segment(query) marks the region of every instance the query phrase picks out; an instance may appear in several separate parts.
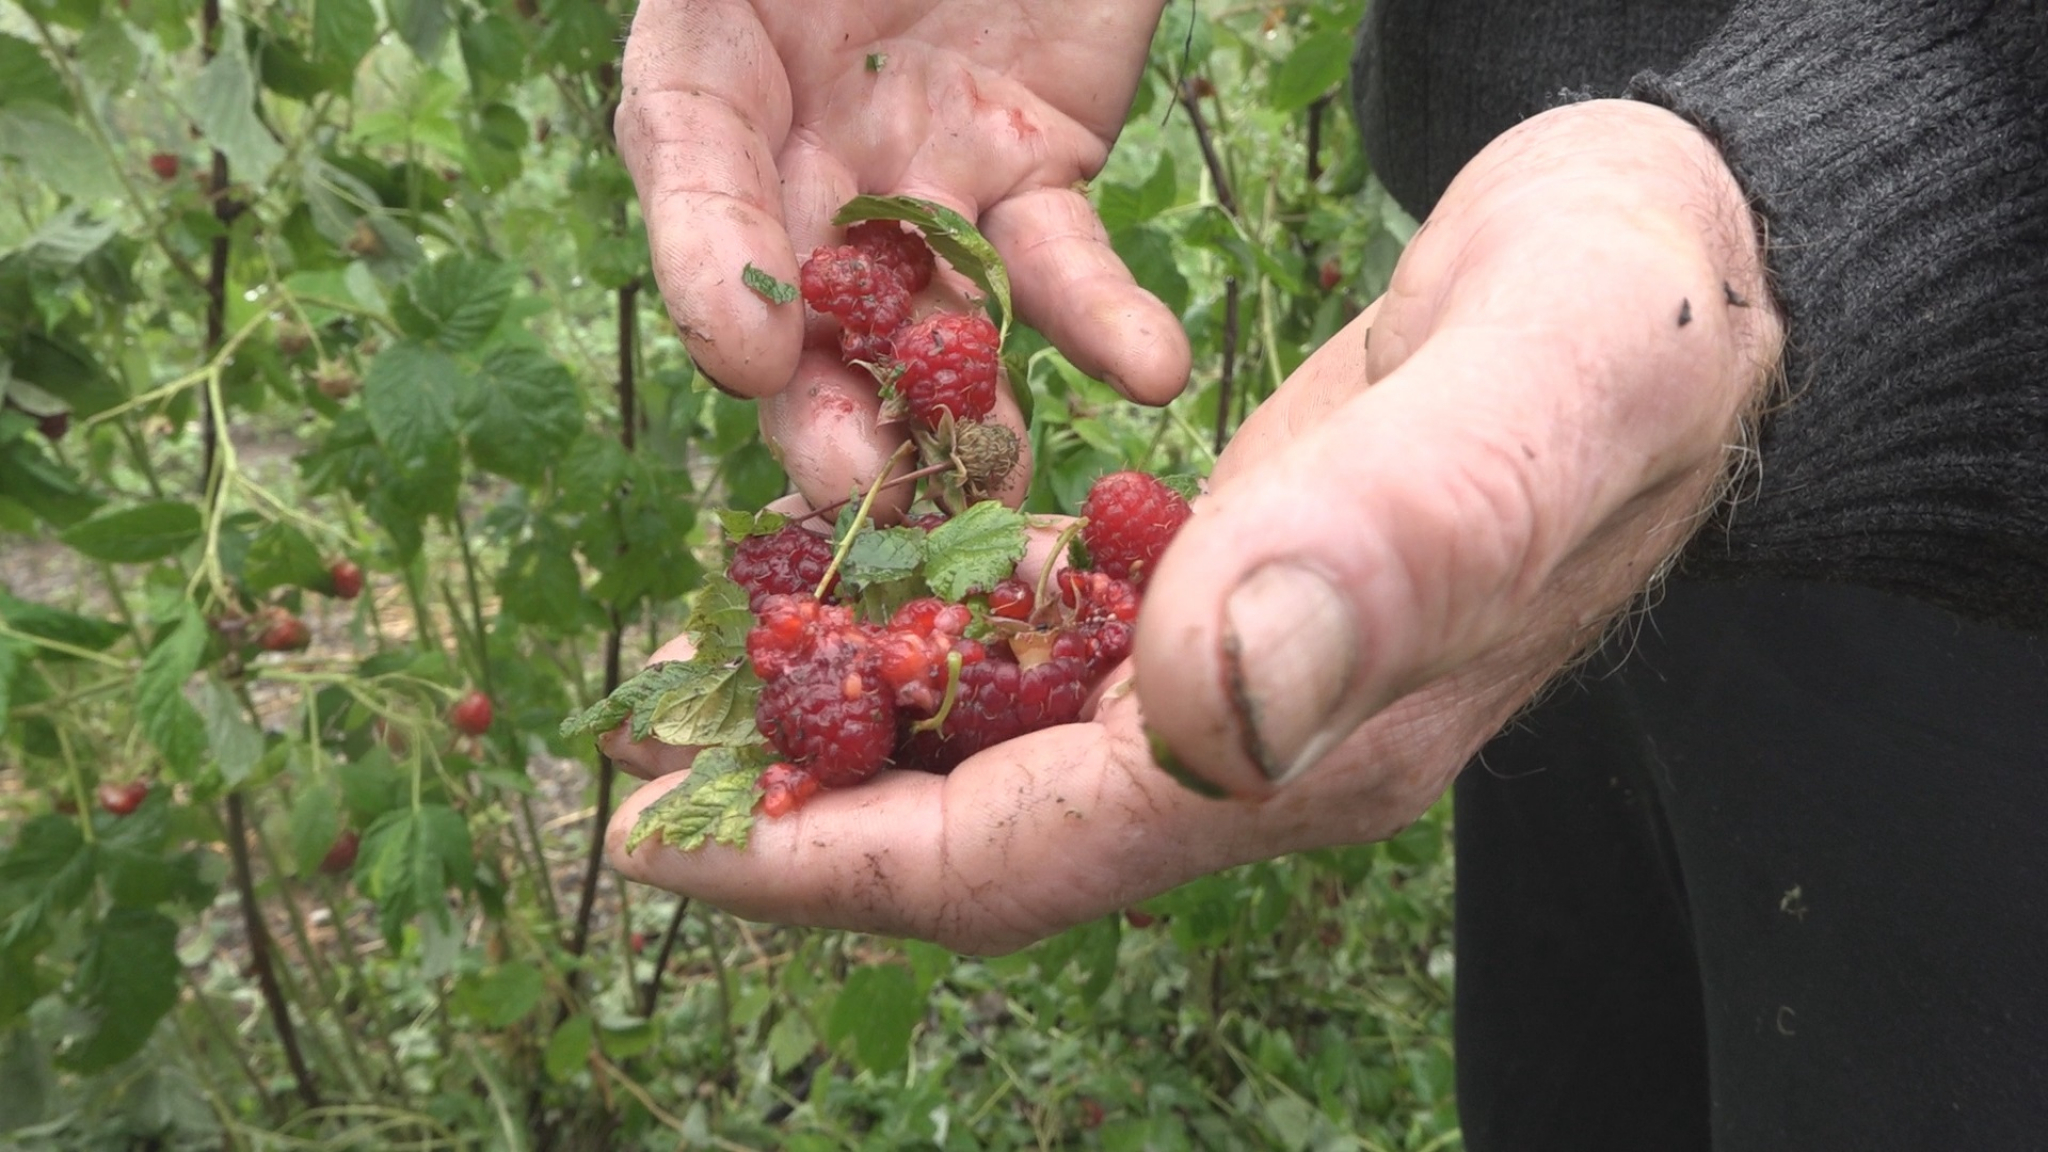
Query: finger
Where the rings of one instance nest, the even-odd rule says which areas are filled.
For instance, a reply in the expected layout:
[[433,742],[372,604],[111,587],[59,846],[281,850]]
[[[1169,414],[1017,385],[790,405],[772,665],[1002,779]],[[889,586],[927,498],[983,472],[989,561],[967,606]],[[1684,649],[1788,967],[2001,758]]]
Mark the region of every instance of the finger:
[[1139,286],[1110,245],[1107,233],[1085,197],[1068,188],[1039,188],[1002,201],[990,208],[981,221],[982,230],[1006,262],[1019,315],[1046,335],[1080,370],[1107,383],[1135,402],[1155,405],[1167,403],[1185,387],[1191,367],[1191,348],[1177,316],[1150,292]]
[[948,777],[892,771],[857,788],[820,793],[787,818],[757,820],[744,851],[714,845],[683,854],[652,843],[626,854],[622,844],[642,811],[681,780],[658,780],[624,801],[606,837],[611,860],[624,875],[711,903],[745,917],[928,939],[962,952],[1004,953],[1157,893],[1246,851],[1226,829],[1236,816],[1236,805],[1200,799],[1171,783],[1145,760],[1134,700],[1106,706],[1107,721],[1046,729],[975,756]]
[[782,389],[794,372],[803,323],[802,309],[773,304],[744,284],[743,271],[750,264],[785,283],[797,282],[797,258],[784,227],[775,156],[790,128],[790,88],[774,48],[749,6],[727,0],[700,3],[654,0],[639,7],[624,55],[622,101],[614,123],[620,153],[637,189],[646,222],[654,271],[669,310],[698,365],[726,389],[754,397]]
[[[652,779],[688,769],[701,749],[693,745],[673,745],[651,738],[636,741],[631,739],[627,725],[622,724],[599,736],[598,745],[601,752],[628,773],[644,779]],[[675,637],[655,651],[646,662],[650,665],[691,659],[696,650],[694,639],[686,633]]]
[[[1190,770],[1235,793],[1260,796],[1311,767],[1365,719],[1408,693],[1513,638],[1532,660],[1562,662],[1643,584],[1658,561],[1680,542],[1713,477],[1741,397],[1705,395],[1660,310],[1653,316],[1664,350],[1634,347],[1653,317],[1609,320],[1599,346],[1629,370],[1589,368],[1598,359],[1570,335],[1596,321],[1568,314],[1528,329],[1479,322],[1453,309],[1448,320],[1386,378],[1363,391],[1362,348],[1340,337],[1303,366],[1303,374],[1337,373],[1326,387],[1357,392],[1288,445],[1215,489],[1164,557],[1147,595],[1137,642],[1138,685],[1159,734]],[[1633,530],[1594,549],[1625,519]]]

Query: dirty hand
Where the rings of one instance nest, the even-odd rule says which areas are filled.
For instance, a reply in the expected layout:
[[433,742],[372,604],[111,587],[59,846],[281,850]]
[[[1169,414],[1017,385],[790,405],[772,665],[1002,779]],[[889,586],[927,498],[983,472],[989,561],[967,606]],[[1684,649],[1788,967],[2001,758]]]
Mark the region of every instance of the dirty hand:
[[[1388,837],[1425,811],[1487,739],[1655,580],[1715,501],[1778,356],[1783,334],[1764,287],[1756,233],[1740,189],[1710,143],[1676,116],[1638,103],[1594,102],[1551,111],[1502,136],[1466,167],[1405,253],[1386,296],[1310,358],[1242,428],[1147,591],[1134,658],[1135,692],[1110,689],[1088,722],[1045,730],[974,756],[947,778],[892,771],[859,788],[821,794],[792,816],[758,822],[747,850],[621,850],[637,813],[681,778],[658,779],[627,801],[612,825],[612,858],[622,872],[754,918],[916,936],[975,953],[1011,950],[1219,868],[1305,849]],[[685,751],[612,743],[622,764],[652,778],[686,766]],[[1229,798],[1205,799],[1164,772],[1153,750],[1178,774]]]
[[[901,428],[877,428],[875,384],[865,374],[840,364],[828,332],[806,325],[802,305],[772,305],[742,283],[749,263],[786,283],[796,283],[802,257],[837,236],[830,217],[856,194],[912,195],[940,203],[977,223],[1006,262],[1021,319],[1039,329],[1078,366],[1142,403],[1165,403],[1188,377],[1189,347],[1172,312],[1132,281],[1078,184],[1101,169],[1133,97],[1163,0],[975,0],[818,3],[808,0],[648,0],[639,7],[626,48],[616,136],[643,207],[656,277],[695,363],[728,392],[762,400],[762,427],[805,497],[826,504],[872,479],[904,436]],[[1021,419],[1006,393],[996,416],[1021,431]]]

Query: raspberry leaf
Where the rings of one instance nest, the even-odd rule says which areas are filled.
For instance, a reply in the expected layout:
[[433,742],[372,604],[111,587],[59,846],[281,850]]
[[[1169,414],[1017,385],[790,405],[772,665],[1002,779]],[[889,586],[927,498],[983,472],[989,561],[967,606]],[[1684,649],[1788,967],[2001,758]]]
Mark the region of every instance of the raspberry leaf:
[[785,526],[790,518],[780,513],[765,510],[754,512],[738,510],[720,509],[716,513],[728,544],[750,537],[773,534]]
[[1201,495],[1201,478],[1190,473],[1158,476],[1161,483],[1191,503]]
[[858,196],[841,208],[832,221],[840,227],[864,221],[878,219],[908,222],[922,231],[928,244],[953,267],[980,287],[994,304],[1000,338],[1007,338],[1013,309],[1008,278],[1002,259],[968,219],[943,206],[920,198],[902,196]]
[[743,756],[736,748],[710,748],[698,756],[686,780],[643,811],[625,842],[629,853],[654,836],[676,851],[690,851],[712,842],[744,848],[753,822],[754,786],[762,767],[757,756]]
[[986,589],[1011,575],[1017,561],[1025,555],[1027,517],[1021,513],[993,500],[977,503],[930,532],[927,542],[926,580],[936,595],[949,600],[962,600],[975,589]]
[[[646,708],[667,692],[689,681],[691,675],[682,661],[666,661],[651,665],[623,683],[604,699],[564,720],[560,727],[560,735],[567,738],[583,735],[596,735],[610,730]],[[635,727],[644,730],[653,720],[650,712],[644,720],[636,721]]]
[[926,558],[926,533],[918,528],[896,527],[886,529],[863,529],[855,535],[840,574],[840,582],[850,591],[858,593],[873,585],[901,580],[913,576]]
[[761,689],[760,681],[743,661],[725,665],[708,665],[698,659],[683,663],[684,680],[662,694],[648,709],[648,725],[643,732],[638,712],[631,733],[636,740],[650,734],[667,744],[715,746],[749,743],[757,739],[754,723],[755,704]]
[[723,573],[706,574],[700,588],[694,608],[684,630],[694,637],[697,647],[697,659],[715,662],[723,662],[743,652],[747,633],[754,624],[747,592]]
[[742,280],[746,286],[767,301],[779,305],[788,304],[797,299],[800,290],[794,285],[780,280],[750,262],[743,267]]

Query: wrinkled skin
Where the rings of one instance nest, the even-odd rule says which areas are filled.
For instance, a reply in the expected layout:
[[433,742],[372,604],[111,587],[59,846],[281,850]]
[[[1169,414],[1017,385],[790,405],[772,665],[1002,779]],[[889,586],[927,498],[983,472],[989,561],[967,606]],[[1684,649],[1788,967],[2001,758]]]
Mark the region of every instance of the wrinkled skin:
[[[858,789],[821,795],[792,817],[759,825],[747,851],[621,850],[636,814],[679,780],[690,751],[606,739],[619,763],[654,782],[625,802],[612,827],[613,862],[625,873],[754,918],[916,936],[969,952],[1009,951],[1216,869],[1302,849],[1388,837],[1421,814],[1492,734],[1622,612],[1683,545],[1716,495],[1775,367],[1784,334],[1762,282],[1757,235],[1736,183],[1709,142],[1673,115],[1637,104],[1594,102],[1551,111],[1504,135],[1467,166],[1402,258],[1388,293],[1302,365],[1236,436],[1147,592],[1134,659],[1115,671],[1084,722],[1042,731],[979,754],[947,778],[889,772]],[[1206,800],[1161,771],[1151,747],[1170,749],[1177,771],[1229,796]],[[1011,9],[961,1],[945,11]]]

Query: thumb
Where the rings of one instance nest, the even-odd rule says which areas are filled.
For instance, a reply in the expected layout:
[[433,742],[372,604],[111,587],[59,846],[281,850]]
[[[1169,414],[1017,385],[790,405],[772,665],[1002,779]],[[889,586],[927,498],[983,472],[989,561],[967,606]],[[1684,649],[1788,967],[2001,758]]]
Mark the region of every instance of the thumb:
[[[1476,325],[1440,328],[1370,389],[1350,381],[1349,397],[1223,477],[1162,560],[1146,595],[1136,646],[1136,682],[1157,754],[1233,794],[1257,796],[1311,768],[1369,717],[1426,684],[1456,673],[1487,703],[1434,721],[1489,729],[1462,734],[1473,748],[1491,733],[1506,694],[1532,692],[1634,594],[1684,537],[1720,472],[1721,449],[1738,403],[1693,389],[1659,355],[1633,372],[1588,371],[1585,351],[1543,331]],[[1288,382],[1316,394],[1347,394],[1343,383],[1320,378],[1362,372],[1358,354],[1326,346]]]

